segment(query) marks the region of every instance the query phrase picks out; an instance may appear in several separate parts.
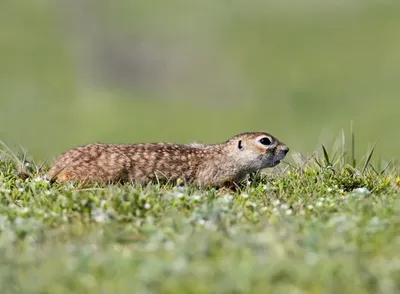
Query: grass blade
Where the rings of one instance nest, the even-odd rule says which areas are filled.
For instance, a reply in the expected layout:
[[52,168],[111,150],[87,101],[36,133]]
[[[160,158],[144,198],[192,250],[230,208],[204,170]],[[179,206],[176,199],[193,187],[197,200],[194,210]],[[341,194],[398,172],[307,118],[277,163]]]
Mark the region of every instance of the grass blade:
[[345,134],[343,128],[342,130],[342,146],[341,163],[341,168],[343,168],[345,166],[346,162],[346,151]]
[[393,162],[393,160],[390,160],[387,164],[382,170],[380,173],[380,175],[384,174],[389,167]]
[[322,147],[324,156],[327,166],[330,166],[331,164],[328,153],[327,152],[325,147],[324,146],[323,144]]
[[377,142],[375,142],[368,156],[363,168],[362,173],[363,175],[365,171],[369,164],[375,149],[376,143]]
[[356,168],[355,149],[355,134],[353,128],[353,122],[351,122],[351,163],[353,168]]

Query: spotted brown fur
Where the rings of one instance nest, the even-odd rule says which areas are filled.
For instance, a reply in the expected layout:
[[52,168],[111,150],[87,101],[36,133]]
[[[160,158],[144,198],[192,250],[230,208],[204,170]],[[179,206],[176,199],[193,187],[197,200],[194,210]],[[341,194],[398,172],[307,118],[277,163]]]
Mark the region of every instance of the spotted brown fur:
[[[185,145],[165,143],[144,143],[127,145],[91,144],[75,148],[64,153],[57,159],[54,165],[47,175],[51,180],[60,182],[72,180],[83,182],[95,182],[108,183],[127,182],[140,183],[174,181],[181,179],[187,183],[192,183],[202,186],[213,186],[217,187],[231,185],[240,181],[249,173],[268,167],[273,167],[283,159],[288,151],[288,147],[270,134],[259,132],[239,134],[220,144],[209,145],[195,144]],[[266,146],[258,142],[262,137],[267,137],[271,144]]]

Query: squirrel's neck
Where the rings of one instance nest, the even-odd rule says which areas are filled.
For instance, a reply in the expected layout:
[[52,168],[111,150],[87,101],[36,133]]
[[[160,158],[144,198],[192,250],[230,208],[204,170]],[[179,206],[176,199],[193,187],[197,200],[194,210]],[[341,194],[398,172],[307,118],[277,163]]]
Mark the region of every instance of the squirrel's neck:
[[206,145],[202,147],[198,148],[198,172],[197,177],[202,181],[206,183],[210,183],[214,185],[219,185],[225,182],[230,182],[235,180],[240,177],[239,172],[239,168],[234,157],[228,148],[225,144],[218,144],[214,145]]

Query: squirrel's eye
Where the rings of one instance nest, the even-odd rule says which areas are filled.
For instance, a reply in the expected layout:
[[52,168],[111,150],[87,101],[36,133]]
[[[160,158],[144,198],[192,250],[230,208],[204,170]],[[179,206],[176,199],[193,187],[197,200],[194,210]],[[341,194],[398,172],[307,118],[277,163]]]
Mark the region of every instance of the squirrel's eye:
[[260,139],[259,142],[264,145],[268,145],[267,146],[271,144],[271,140],[269,138],[265,137],[264,137]]

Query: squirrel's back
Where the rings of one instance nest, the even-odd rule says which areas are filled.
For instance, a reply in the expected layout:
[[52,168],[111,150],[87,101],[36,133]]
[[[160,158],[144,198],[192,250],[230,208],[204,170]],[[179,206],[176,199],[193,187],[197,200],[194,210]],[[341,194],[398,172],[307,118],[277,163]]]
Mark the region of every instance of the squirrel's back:
[[47,176],[54,180],[60,181],[77,180],[81,181],[122,182],[134,180],[136,182],[142,182],[162,180],[168,179],[173,181],[179,178],[186,180],[193,178],[198,164],[205,151],[201,148],[182,145],[163,143],[154,143],[127,145],[112,145],[95,143],[75,148],[64,153],[57,159],[52,169],[48,172]]

